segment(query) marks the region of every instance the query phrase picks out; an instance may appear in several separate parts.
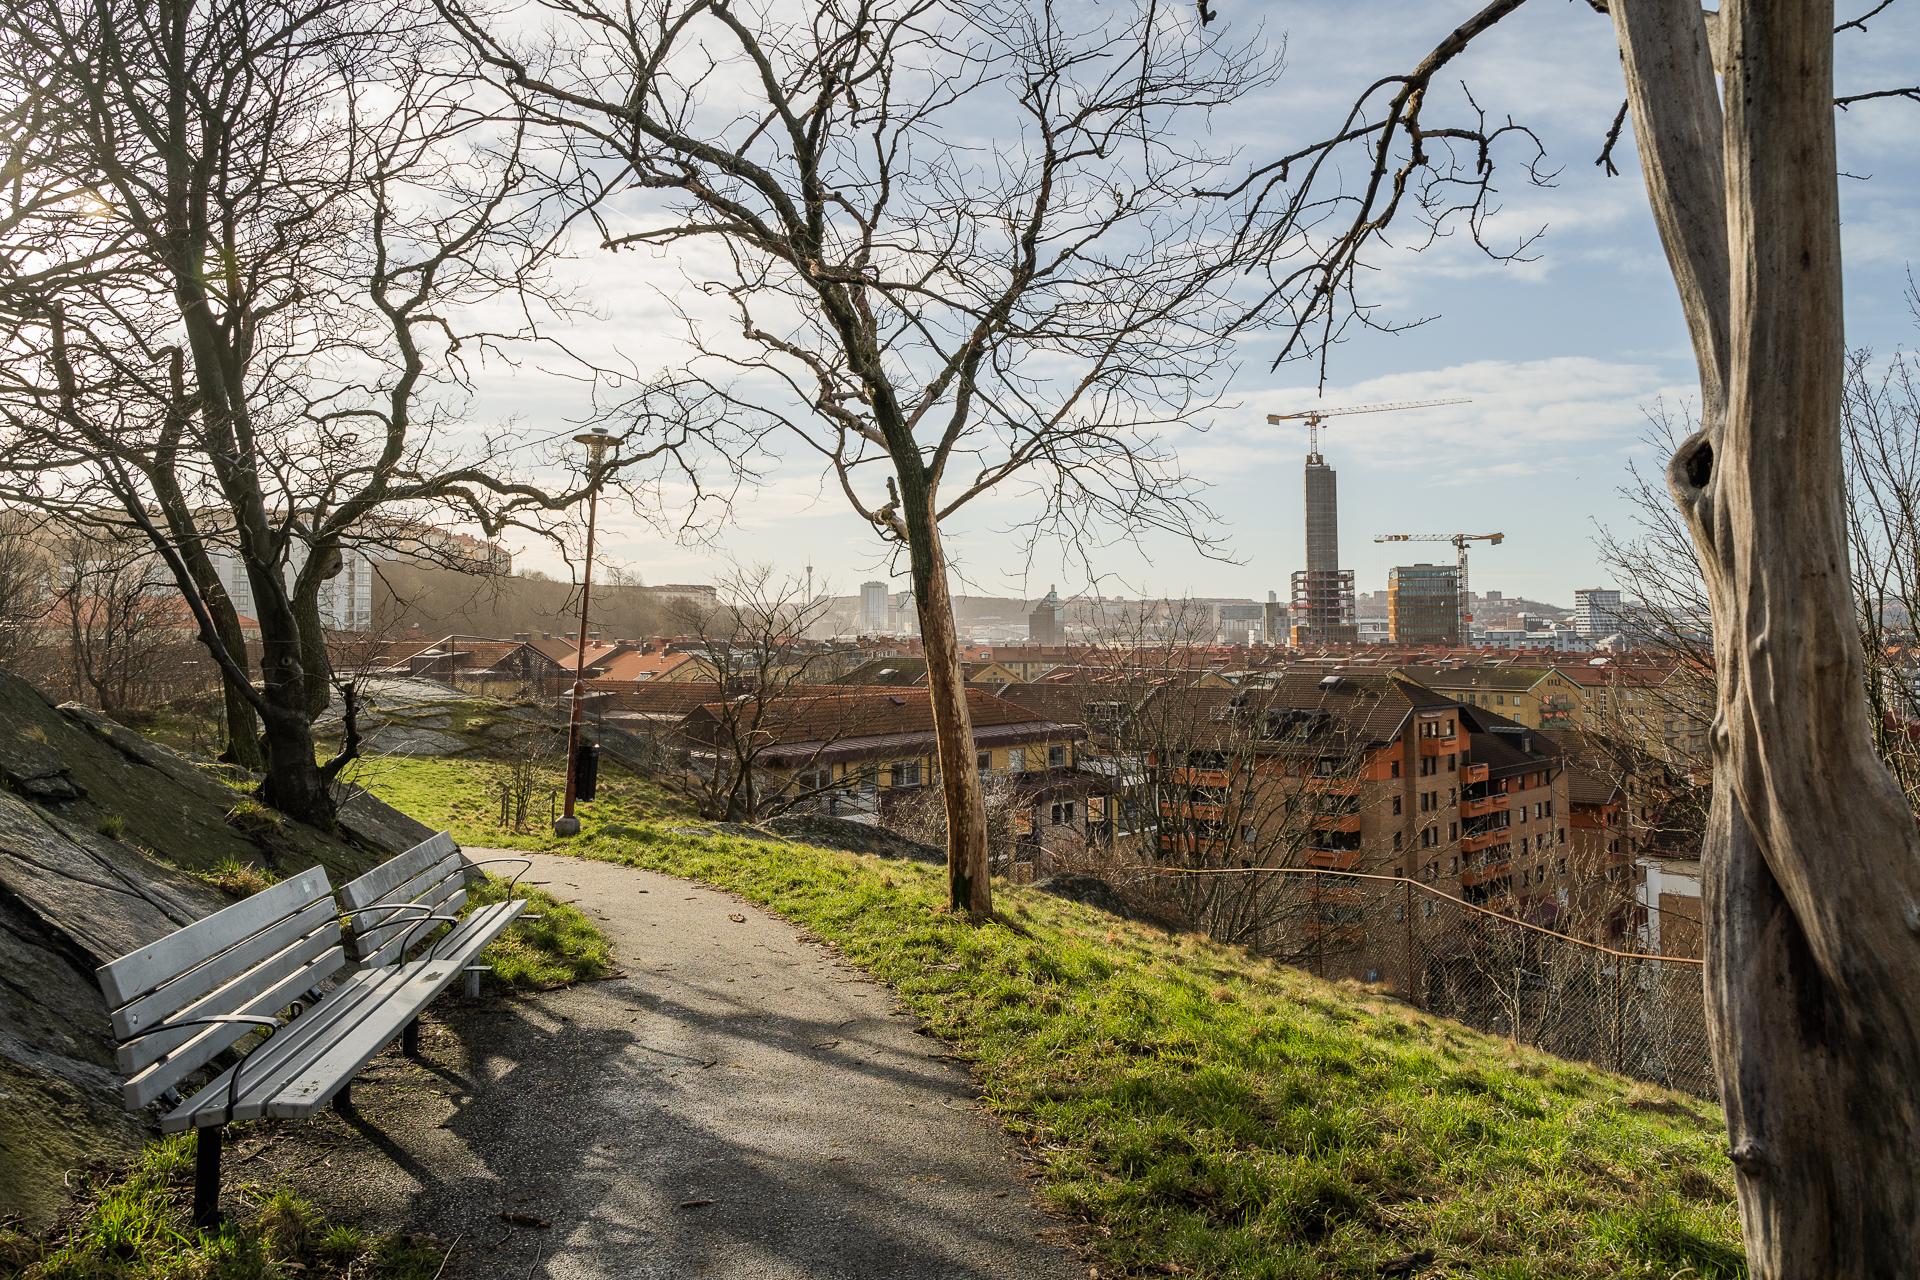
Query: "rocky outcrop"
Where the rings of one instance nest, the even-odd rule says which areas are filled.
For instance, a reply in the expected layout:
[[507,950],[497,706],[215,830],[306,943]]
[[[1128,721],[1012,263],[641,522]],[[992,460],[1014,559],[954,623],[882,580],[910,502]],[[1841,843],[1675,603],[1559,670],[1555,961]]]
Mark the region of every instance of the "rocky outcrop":
[[229,902],[195,872],[232,860],[281,875],[322,864],[337,883],[430,832],[363,793],[343,802],[339,837],[293,823],[247,823],[244,831],[228,820],[243,795],[224,771],[180,756],[83,707],[50,705],[32,686],[0,671],[0,1218],[14,1212],[38,1223],[59,1208],[70,1172],[134,1150],[150,1133],[150,1117],[128,1114],[120,1105],[104,1003],[93,978],[96,967]]

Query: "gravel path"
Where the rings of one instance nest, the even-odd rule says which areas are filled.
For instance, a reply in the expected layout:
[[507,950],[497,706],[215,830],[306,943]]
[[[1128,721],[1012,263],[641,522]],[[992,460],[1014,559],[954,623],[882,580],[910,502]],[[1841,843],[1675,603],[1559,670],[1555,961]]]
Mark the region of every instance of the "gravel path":
[[1052,1280],[1086,1274],[1037,1206],[1000,1129],[978,1106],[968,1074],[875,984],[781,921],[725,895],[664,876],[600,862],[541,856],[527,879],[585,908],[609,935],[623,977],[525,999],[444,1000],[423,1041],[423,1067],[387,1052],[356,1085],[351,1114],[290,1129],[263,1153],[268,1167],[294,1160],[322,1203],[456,1242],[445,1276],[857,1278],[1013,1277]]

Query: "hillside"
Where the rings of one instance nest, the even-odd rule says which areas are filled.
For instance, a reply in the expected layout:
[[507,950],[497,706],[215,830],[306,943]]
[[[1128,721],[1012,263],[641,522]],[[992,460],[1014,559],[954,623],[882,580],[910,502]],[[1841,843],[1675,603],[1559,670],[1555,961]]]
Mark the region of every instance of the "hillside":
[[141,1145],[149,1130],[120,1106],[107,1033],[107,1013],[93,976],[97,965],[226,904],[220,883],[324,865],[337,881],[429,833],[415,823],[364,795],[345,805],[341,839],[279,819],[244,796],[222,770],[195,763],[82,707],[54,707],[29,684],[0,671],[0,1207],[37,1223],[64,1199],[63,1173],[92,1160],[125,1158]]
[[[1291,1278],[1396,1274],[1546,1280],[1696,1280],[1744,1275],[1723,1126],[1713,1105],[1492,1039],[1352,985],[1334,985],[1192,935],[1169,935],[1030,888],[999,888],[1000,918],[974,929],[946,914],[942,868],[709,829],[662,810],[650,788],[610,770],[574,852],[704,881],[768,907],[816,934],[883,982],[973,1067],[984,1099],[1036,1163],[1046,1204],[1078,1226],[1102,1263],[1098,1273]],[[450,825],[465,843],[555,848],[545,830],[500,831],[473,761],[392,759],[368,766],[366,784],[431,825]]]

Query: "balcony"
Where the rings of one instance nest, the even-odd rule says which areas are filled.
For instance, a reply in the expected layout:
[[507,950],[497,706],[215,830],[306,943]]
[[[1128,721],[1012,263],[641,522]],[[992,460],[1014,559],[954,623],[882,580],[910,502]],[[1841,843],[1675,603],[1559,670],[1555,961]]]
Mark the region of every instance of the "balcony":
[[1352,870],[1358,866],[1362,856],[1360,850],[1351,850],[1316,848],[1309,848],[1305,854],[1305,866],[1315,869],[1345,871]]
[[1511,832],[1509,828],[1499,827],[1476,833],[1464,834],[1460,842],[1463,853],[1474,853],[1511,844]]
[[1462,765],[1462,780],[1464,785],[1471,785],[1485,783],[1490,779],[1490,767],[1487,763],[1470,764]]
[[1179,817],[1196,820],[1218,822],[1225,818],[1225,805],[1218,803],[1194,802],[1162,802],[1160,806],[1161,817],[1169,819]]
[[1494,792],[1489,794],[1474,796],[1463,796],[1460,802],[1461,817],[1468,819],[1487,816],[1499,812],[1508,812],[1510,808],[1510,798],[1505,792]]
[[1199,787],[1226,787],[1231,784],[1228,770],[1186,767],[1175,767],[1167,770],[1167,781],[1172,784]]
[[1306,783],[1307,790],[1316,794],[1335,796],[1347,796],[1358,797],[1362,791],[1363,781],[1356,777],[1330,777],[1310,776]]
[[1359,833],[1362,829],[1362,816],[1358,811],[1348,813],[1317,813],[1310,816],[1311,827],[1316,831],[1322,831],[1348,833]]
[[1433,757],[1459,753],[1463,749],[1464,739],[1458,735],[1443,737],[1422,737],[1418,739],[1420,756]]
[[1510,859],[1504,858],[1487,862],[1478,867],[1463,870],[1460,877],[1462,887],[1472,887],[1507,878],[1511,871]]

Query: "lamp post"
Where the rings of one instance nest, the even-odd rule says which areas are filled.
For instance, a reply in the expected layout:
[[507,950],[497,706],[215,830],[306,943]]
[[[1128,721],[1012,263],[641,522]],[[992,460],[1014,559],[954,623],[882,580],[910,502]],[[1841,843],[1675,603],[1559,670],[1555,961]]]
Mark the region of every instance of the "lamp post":
[[576,649],[576,667],[570,702],[563,812],[553,823],[555,835],[572,836],[579,832],[581,825],[574,812],[577,793],[577,764],[584,692],[585,651],[588,638],[589,613],[597,515],[597,499],[604,453],[613,440],[604,427],[598,427],[573,439],[586,447],[589,453],[588,474],[589,509],[579,626]]

